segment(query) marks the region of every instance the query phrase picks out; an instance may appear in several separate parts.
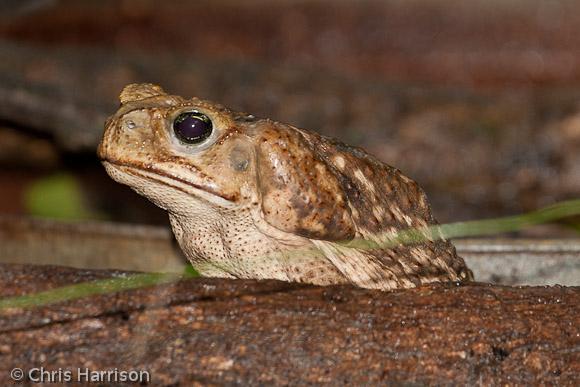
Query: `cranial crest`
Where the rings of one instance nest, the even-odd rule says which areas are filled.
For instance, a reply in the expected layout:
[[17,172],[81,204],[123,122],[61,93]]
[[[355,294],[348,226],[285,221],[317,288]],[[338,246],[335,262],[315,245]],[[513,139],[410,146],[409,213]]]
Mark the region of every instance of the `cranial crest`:
[[129,102],[133,102],[138,101],[152,97],[163,95],[167,95],[165,92],[160,86],[148,83],[143,83],[141,84],[130,84],[125,87],[122,91],[119,98],[121,103],[125,104]]

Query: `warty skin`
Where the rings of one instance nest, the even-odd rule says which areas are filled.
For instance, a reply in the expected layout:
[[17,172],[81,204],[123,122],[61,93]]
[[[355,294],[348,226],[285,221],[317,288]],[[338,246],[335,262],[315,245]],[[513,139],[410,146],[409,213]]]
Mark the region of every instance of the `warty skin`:
[[[98,153],[109,175],[115,180],[130,187],[167,211],[178,243],[194,267],[203,276],[234,278],[274,279],[324,285],[349,283],[360,287],[386,290],[412,287],[436,281],[468,281],[473,276],[449,241],[428,241],[412,245],[369,249],[349,247],[343,243],[358,238],[381,243],[401,230],[410,228],[423,229],[435,223],[425,195],[418,185],[395,168],[388,166],[362,150],[307,130],[233,111],[214,103],[196,98],[187,99],[167,94],[158,86],[150,84],[131,84],[120,95],[121,107],[107,122]],[[211,135],[199,143],[186,143],[175,134],[174,122],[179,115],[191,112],[202,114],[212,122]]]

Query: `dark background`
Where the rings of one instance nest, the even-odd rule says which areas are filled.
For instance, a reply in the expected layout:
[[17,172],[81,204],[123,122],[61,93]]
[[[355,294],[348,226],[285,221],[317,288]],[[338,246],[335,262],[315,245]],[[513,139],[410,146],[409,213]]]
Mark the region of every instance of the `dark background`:
[[[156,82],[172,93],[211,99],[231,107],[320,132],[363,147],[419,182],[426,190],[437,218],[442,222],[494,217],[520,213],[580,196],[580,3],[576,1],[511,0],[361,1],[291,0],[123,1],[0,1],[0,214],[106,219],[129,222],[166,223],[166,216],[147,201],[109,179],[94,156],[105,118],[116,110],[118,93],[127,82]],[[528,236],[575,236],[580,228],[580,219],[571,217],[553,225],[539,227],[519,233]]]

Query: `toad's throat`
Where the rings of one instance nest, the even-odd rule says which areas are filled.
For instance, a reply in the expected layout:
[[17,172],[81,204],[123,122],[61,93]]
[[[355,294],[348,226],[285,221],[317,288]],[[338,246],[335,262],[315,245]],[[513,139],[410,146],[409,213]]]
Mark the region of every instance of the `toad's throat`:
[[116,159],[109,157],[102,157],[101,160],[104,164],[108,164],[115,167],[125,173],[152,181],[156,183],[161,184],[180,191],[189,195],[195,195],[197,191],[201,191],[223,199],[229,202],[234,202],[235,198],[220,192],[207,185],[200,184],[178,177],[152,165],[147,164]]

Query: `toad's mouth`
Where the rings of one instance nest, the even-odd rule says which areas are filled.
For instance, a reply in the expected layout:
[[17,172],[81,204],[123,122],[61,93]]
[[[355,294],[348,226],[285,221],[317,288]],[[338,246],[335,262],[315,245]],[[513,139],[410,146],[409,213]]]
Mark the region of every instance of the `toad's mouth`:
[[[152,165],[115,159],[108,157],[104,157],[100,160],[107,169],[112,168],[121,173],[148,180],[158,184],[164,185],[182,192],[188,195],[191,195],[211,200],[211,196],[224,200],[231,204],[236,199],[229,195],[225,195],[221,193],[214,188],[206,184],[199,184],[175,175]],[[120,181],[113,176],[110,176],[122,184],[131,185],[124,181]]]

